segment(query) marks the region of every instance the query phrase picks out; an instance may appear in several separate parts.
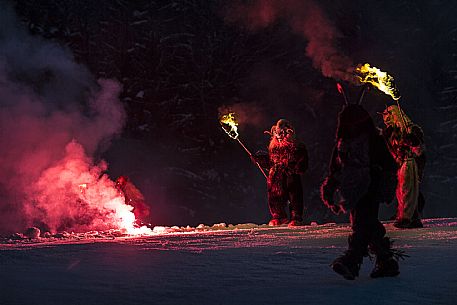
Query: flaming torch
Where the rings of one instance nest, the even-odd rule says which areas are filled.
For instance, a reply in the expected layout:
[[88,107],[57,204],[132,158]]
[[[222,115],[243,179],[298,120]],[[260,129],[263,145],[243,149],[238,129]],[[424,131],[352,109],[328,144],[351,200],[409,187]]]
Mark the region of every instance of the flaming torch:
[[[252,159],[253,156],[252,153],[247,149],[245,145],[241,142],[239,138],[238,127],[238,123],[236,120],[235,114],[234,112],[230,112],[230,113],[222,115],[219,121],[222,127],[222,128],[229,136],[231,138],[238,141],[239,145],[240,144]],[[267,175],[258,162],[256,162],[257,167],[258,167],[264,176],[267,179]]]
[[399,103],[400,95],[399,91],[396,87],[394,80],[392,76],[386,73],[375,67],[371,67],[367,62],[363,65],[358,65],[354,71],[356,75],[357,80],[361,83],[368,83],[379,89],[379,90],[392,97],[393,101],[394,99],[400,111],[400,115],[403,123],[406,129],[406,122],[403,116],[401,108]]
[[394,78],[390,75],[386,73],[375,67],[372,67],[367,63],[363,65],[358,65],[355,69],[356,76],[359,82],[364,83],[370,83],[381,91],[390,96],[396,101],[400,100],[400,95],[398,90],[395,85]]

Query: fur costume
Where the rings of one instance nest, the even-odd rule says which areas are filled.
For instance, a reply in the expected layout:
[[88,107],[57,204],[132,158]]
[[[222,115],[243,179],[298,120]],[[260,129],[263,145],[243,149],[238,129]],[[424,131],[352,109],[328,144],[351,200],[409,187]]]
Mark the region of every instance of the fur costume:
[[351,280],[358,276],[360,266],[369,249],[377,256],[376,267],[371,274],[372,277],[393,276],[399,274],[397,261],[393,259],[394,252],[391,248],[391,242],[385,235],[385,229],[378,219],[378,209],[381,202],[389,202],[394,198],[396,182],[396,165],[387,148],[385,141],[376,128],[372,119],[366,110],[358,104],[345,105],[339,114],[335,145],[331,158],[328,175],[321,187],[321,197],[325,205],[335,213],[350,211],[350,216],[352,232],[348,239],[348,249],[345,254],[337,258],[332,264],[334,271]]
[[398,182],[396,194],[398,205],[395,226],[400,227],[422,227],[420,217],[425,201],[423,196],[419,191],[419,186],[422,179],[426,159],[425,154],[424,136],[421,128],[410,120],[398,106],[393,105],[386,108],[386,110],[382,113],[384,122],[386,126],[382,132],[387,142],[390,151],[398,166]]
[[269,173],[267,181],[268,195],[268,204],[272,220],[271,224],[275,225],[288,222],[286,210],[287,203],[289,202],[290,220],[292,221],[301,222],[303,215],[303,192],[300,174],[304,174],[308,166],[308,157],[305,145],[295,138],[295,131],[288,121],[281,119],[272,127],[270,132],[271,138],[267,153],[258,153],[254,158],[262,166],[269,169]]

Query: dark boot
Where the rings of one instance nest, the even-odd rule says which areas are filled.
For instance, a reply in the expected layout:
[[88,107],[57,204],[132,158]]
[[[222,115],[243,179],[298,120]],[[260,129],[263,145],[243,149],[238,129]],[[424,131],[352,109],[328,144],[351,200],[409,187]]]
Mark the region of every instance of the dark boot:
[[410,224],[409,228],[423,228],[423,224],[421,220],[422,219],[416,218],[412,220]]
[[376,259],[375,266],[370,275],[370,277],[374,278],[385,277],[393,277],[399,275],[400,271],[399,270],[398,257],[403,258],[403,255],[401,251],[391,249],[392,243],[388,237],[384,237],[384,238],[378,241],[371,243],[369,247],[371,252],[376,255]]
[[291,219],[289,223],[288,224],[289,227],[298,226],[302,226],[304,225],[302,215],[304,213],[296,212],[295,210],[291,210],[290,213]]
[[358,254],[352,250],[346,250],[345,254],[335,259],[331,265],[332,269],[337,273],[341,275],[348,280],[354,280],[359,274],[360,267],[363,260],[363,256]]
[[286,224],[290,221],[286,218],[274,218],[270,220],[268,224],[270,226],[280,226],[284,224]]
[[292,220],[288,223],[288,227],[304,226],[306,224],[302,221],[296,220]]
[[399,270],[399,265],[397,261],[392,257],[388,258],[381,258],[377,257],[375,266],[370,275],[370,277],[374,278],[385,277],[394,277],[398,275],[399,275],[400,271]]
[[401,229],[408,229],[419,228],[423,228],[423,225],[420,219],[418,218],[416,218],[412,220],[404,219],[398,219],[393,223],[394,227]]

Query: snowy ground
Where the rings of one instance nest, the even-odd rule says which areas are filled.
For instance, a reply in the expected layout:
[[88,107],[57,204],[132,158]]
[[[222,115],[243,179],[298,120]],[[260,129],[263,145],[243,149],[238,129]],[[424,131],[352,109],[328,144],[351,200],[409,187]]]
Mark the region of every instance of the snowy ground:
[[25,304],[49,305],[134,304],[323,304],[457,304],[457,219],[431,219],[425,221],[425,229],[399,230],[386,223],[388,234],[396,240],[396,246],[411,256],[401,263],[401,275],[396,278],[371,279],[368,275],[373,264],[367,257],[362,268],[360,277],[354,281],[346,281],[329,269],[329,263],[345,249],[349,226],[332,224],[294,228],[272,228],[247,224],[233,227],[173,228],[156,228],[157,235],[138,238],[115,237],[90,235],[83,237],[50,238],[33,241],[0,241],[0,305]]

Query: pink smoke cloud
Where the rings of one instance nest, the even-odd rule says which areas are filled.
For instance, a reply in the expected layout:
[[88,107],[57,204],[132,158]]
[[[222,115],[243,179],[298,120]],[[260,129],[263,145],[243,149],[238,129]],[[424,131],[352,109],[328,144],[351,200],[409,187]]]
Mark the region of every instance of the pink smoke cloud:
[[123,129],[126,114],[118,97],[122,89],[119,83],[113,80],[95,80],[85,67],[76,63],[71,53],[58,45],[29,35],[20,25],[11,9],[0,7],[2,13],[0,31],[0,114],[0,210],[2,217],[0,224],[0,233],[19,231],[29,226],[36,226],[52,231],[66,230],[79,231],[118,228],[131,229],[135,220],[131,206],[127,205],[111,180],[104,173],[108,165],[103,161],[95,162],[92,156]]
[[233,22],[240,23],[252,30],[257,30],[271,25],[281,19],[286,20],[294,32],[304,36],[308,41],[308,45],[306,49],[306,54],[312,61],[314,68],[320,70],[324,76],[341,80],[353,81],[351,73],[354,69],[354,65],[351,59],[343,54],[338,48],[338,39],[342,36],[339,32],[328,19],[320,7],[314,2],[310,0],[255,0],[248,3],[237,2],[230,7],[226,16],[227,22]]
[[43,223],[53,232],[71,229],[82,232],[90,230],[103,230],[122,227],[121,215],[130,213],[133,208],[124,203],[124,199],[116,189],[114,183],[102,172],[107,169],[107,164],[103,161],[95,165],[92,159],[87,156],[83,147],[77,141],[72,141],[65,146],[65,156],[53,165],[42,172],[38,180],[26,189],[28,199],[24,206],[26,218],[29,226]]

